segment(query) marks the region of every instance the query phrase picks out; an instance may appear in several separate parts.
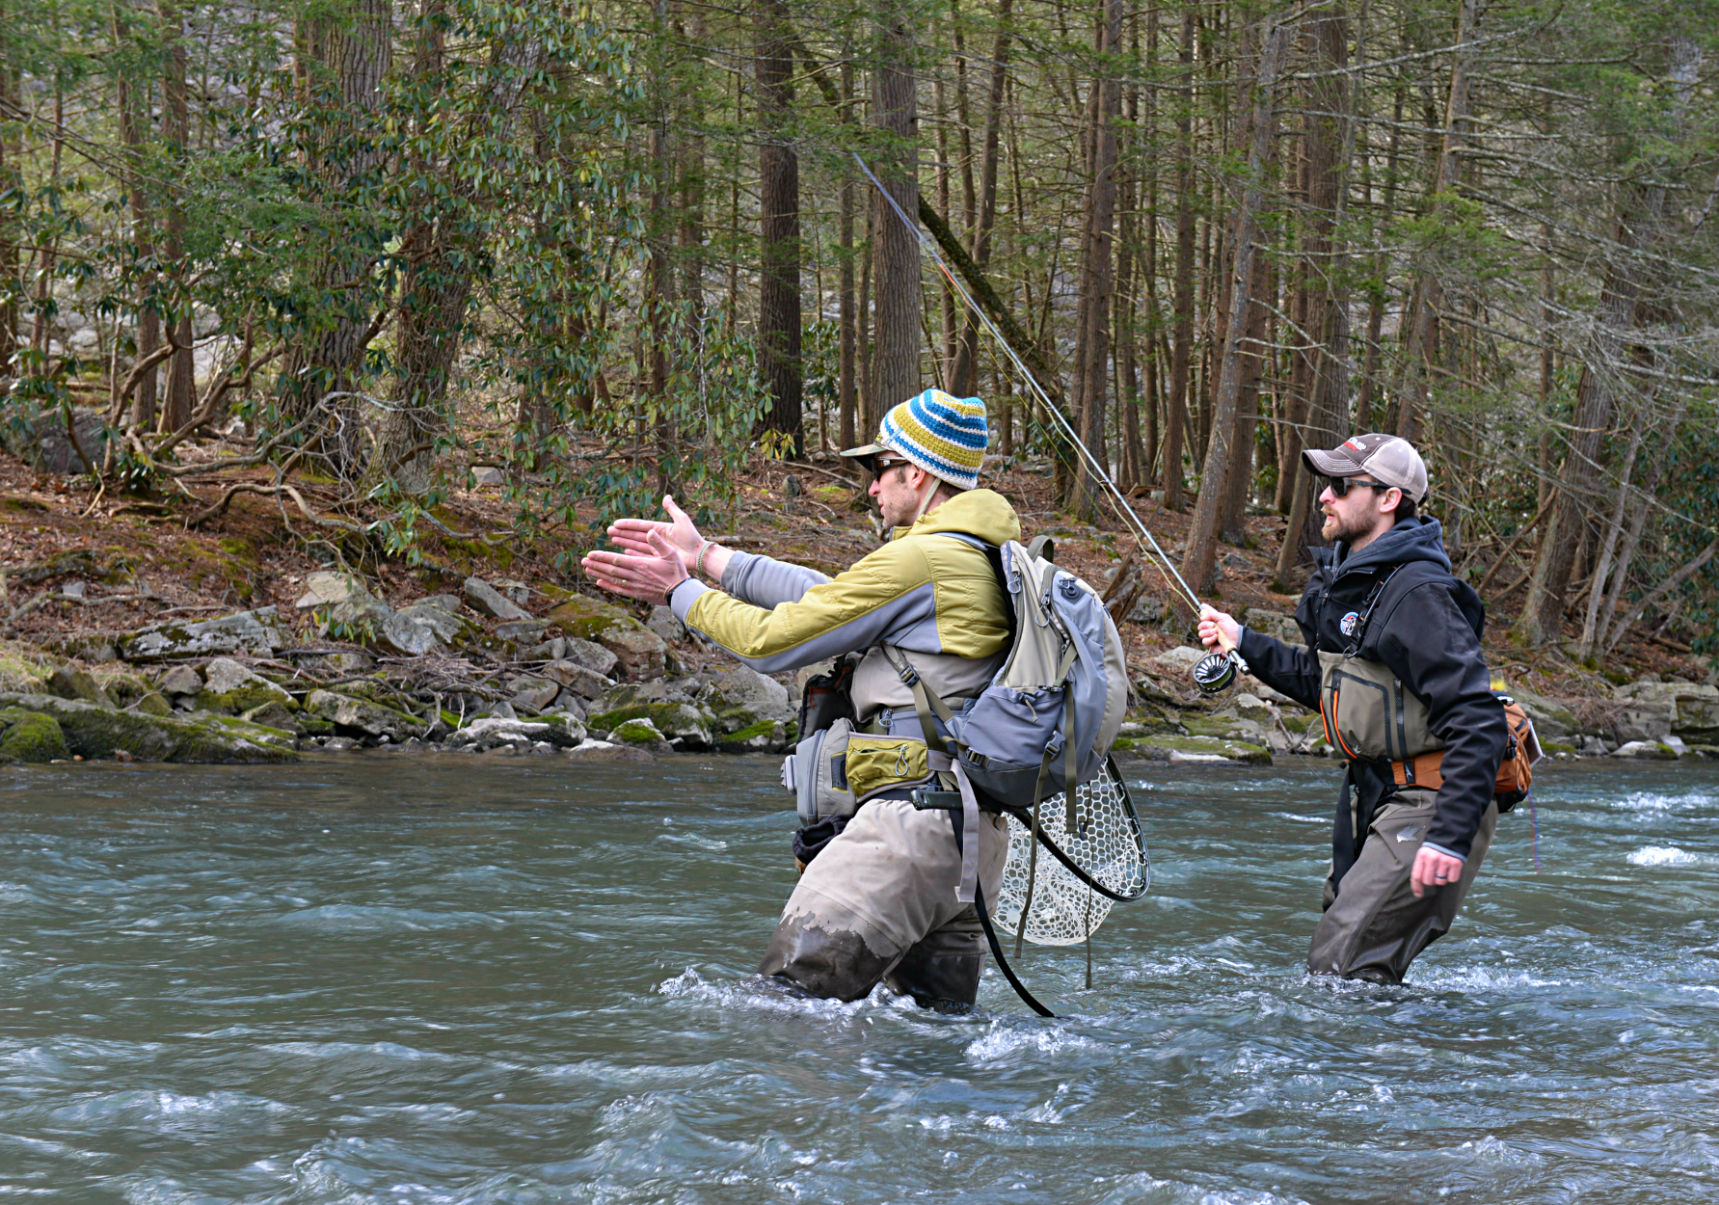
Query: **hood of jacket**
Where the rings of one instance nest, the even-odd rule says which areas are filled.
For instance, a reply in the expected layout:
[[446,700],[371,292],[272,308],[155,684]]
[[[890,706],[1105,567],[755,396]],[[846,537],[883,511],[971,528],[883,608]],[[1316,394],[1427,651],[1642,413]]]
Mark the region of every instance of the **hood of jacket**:
[[1334,576],[1342,576],[1351,572],[1362,572],[1382,566],[1400,565],[1418,561],[1428,561],[1448,572],[1452,566],[1442,542],[1442,526],[1438,520],[1421,515],[1401,521],[1357,552],[1352,552],[1346,543],[1340,543],[1335,550]]
[[1010,503],[1001,494],[989,489],[976,489],[962,492],[938,506],[909,527],[893,529],[892,540],[904,537],[952,532],[973,536],[993,545],[1020,539],[1022,530],[1019,520]]

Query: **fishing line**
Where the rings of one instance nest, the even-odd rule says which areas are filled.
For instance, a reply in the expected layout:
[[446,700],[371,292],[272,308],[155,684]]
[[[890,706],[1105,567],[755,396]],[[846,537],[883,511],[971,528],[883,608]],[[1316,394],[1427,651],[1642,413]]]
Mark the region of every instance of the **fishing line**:
[[[857,152],[853,153],[856,163],[929,256],[950,286],[959,294],[970,311],[997,342],[1019,374],[1037,395],[1054,428],[1078,454],[1084,466],[1102,485],[1113,507],[1149,550],[1149,558],[1171,588],[1188,601],[1197,617],[1204,613],[1204,605],[1065,416],[962,281],[951,270],[934,239],[909,216]],[[1210,653],[1193,668],[1194,680],[1202,691],[1213,694],[1227,687],[1244,666],[1234,649],[1226,653]]]

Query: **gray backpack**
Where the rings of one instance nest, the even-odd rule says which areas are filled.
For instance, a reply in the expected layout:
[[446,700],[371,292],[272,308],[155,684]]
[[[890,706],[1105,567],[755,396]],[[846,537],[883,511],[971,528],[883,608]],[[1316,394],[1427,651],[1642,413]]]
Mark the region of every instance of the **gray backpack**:
[[1053,562],[1051,542],[1041,537],[1028,546],[1012,540],[999,547],[984,545],[1011,607],[1013,636],[1007,659],[984,690],[955,712],[926,687],[900,650],[887,646],[884,652],[913,693],[929,747],[944,748],[929,717],[934,714],[947,728],[953,767],[989,809],[1023,815],[1040,801],[1073,788],[1098,774],[1119,731],[1128,702],[1128,684],[1121,637],[1094,588]]

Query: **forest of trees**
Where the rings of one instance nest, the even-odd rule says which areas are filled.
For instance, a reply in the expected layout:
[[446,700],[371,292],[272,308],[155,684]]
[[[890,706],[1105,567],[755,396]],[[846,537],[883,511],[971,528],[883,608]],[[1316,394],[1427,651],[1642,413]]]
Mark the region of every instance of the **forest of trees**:
[[[1318,0],[1300,4],[1027,0],[835,0],[512,4],[493,0],[0,0],[0,325],[0,422],[64,427],[102,490],[200,494],[189,520],[203,523],[242,491],[270,494],[307,522],[356,532],[398,555],[473,464],[503,467],[522,524],[571,524],[582,500],[606,513],[646,507],[662,488],[720,494],[753,451],[789,459],[863,440],[887,406],[929,385],[987,398],[1001,455],[1055,455],[1042,400],[938,271],[946,260],[1121,487],[1190,515],[1181,571],[1201,590],[1250,511],[1288,515],[1276,579],[1292,587],[1319,524],[1299,450],[1364,430],[1397,431],[1426,452],[1452,558],[1490,601],[1515,596],[1520,642],[1602,659],[1630,629],[1719,648],[1719,111],[1716,0]],[[1058,482],[1071,511],[1097,512],[1088,470],[1062,455]],[[933,256],[901,213],[935,236]],[[227,453],[198,452],[218,430]]]

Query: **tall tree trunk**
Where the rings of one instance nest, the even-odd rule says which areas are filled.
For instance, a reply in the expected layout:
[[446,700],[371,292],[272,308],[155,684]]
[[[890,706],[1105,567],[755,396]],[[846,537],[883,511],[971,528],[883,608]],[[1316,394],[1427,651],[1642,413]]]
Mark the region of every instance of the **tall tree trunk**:
[[[1121,87],[1111,60],[1121,49],[1122,0],[1101,0],[1095,40],[1098,73],[1091,86],[1089,143],[1091,150],[1085,211],[1076,352],[1076,414],[1082,441],[1102,471],[1108,468],[1106,445],[1110,307],[1114,278],[1114,230],[1117,184],[1117,126],[1121,104]],[[1084,458],[1077,466],[1070,504],[1077,513],[1095,518],[1102,490],[1094,470]]]
[[[856,446],[856,380],[857,324],[854,266],[855,258],[854,229],[856,202],[856,181],[852,164],[844,164],[840,188],[840,209],[838,239],[840,249],[838,318],[839,324],[839,417],[840,446],[845,449]],[[841,66],[840,101],[844,117],[852,102],[854,85],[851,57],[845,55]]]
[[1188,93],[1176,98],[1176,152],[1177,234],[1172,306],[1174,329],[1162,460],[1166,510],[1179,511],[1182,506],[1182,476],[1183,434],[1188,424],[1189,390],[1195,315],[1194,267],[1196,236],[1192,167],[1194,153],[1192,123],[1196,19],[1192,3],[1184,9],[1179,57]]
[[[992,53],[977,201],[977,218],[970,233],[974,261],[980,273],[986,271],[990,262],[993,226],[995,221],[1001,121],[1010,47],[1012,0],[999,0],[995,17],[997,31]],[[978,329],[977,315],[967,313],[950,378],[950,387],[959,396],[970,394],[974,387]]]
[[1327,448],[1343,438],[1348,421],[1349,337],[1346,245],[1337,244],[1346,210],[1347,166],[1353,161],[1356,125],[1348,73],[1348,21],[1339,3],[1310,18],[1315,67],[1310,85],[1304,159],[1307,205],[1311,217],[1303,267],[1306,329],[1314,344],[1299,356],[1310,393],[1305,411],[1307,431],[1292,426],[1284,435],[1289,453],[1279,472],[1290,481],[1287,530],[1273,571],[1278,588],[1286,587],[1305,547],[1319,541],[1320,515],[1312,505],[1313,483],[1300,454],[1308,438]]
[[[1617,222],[1616,257],[1609,266],[1590,345],[1583,352],[1584,366],[1578,385],[1570,451],[1560,471],[1557,495],[1542,531],[1527,598],[1515,631],[1530,646],[1544,645],[1558,638],[1579,545],[1600,476],[1600,448],[1611,422],[1618,380],[1628,371],[1626,344],[1637,324],[1643,294],[1651,285],[1649,261],[1660,235],[1669,193],[1664,183],[1645,171],[1648,182],[1624,188]],[[1678,33],[1671,38],[1670,72],[1675,100],[1667,124],[1667,145],[1675,144],[1689,95],[1698,77],[1704,53],[1695,40]]]
[[911,12],[903,0],[879,0],[876,21],[876,62],[873,74],[874,118],[888,143],[873,168],[890,198],[872,193],[872,233],[875,263],[875,323],[873,365],[867,399],[867,429],[875,432],[885,410],[921,391],[920,345],[923,304],[918,241],[909,224],[919,208],[914,53]]
[[[1443,286],[1435,269],[1427,266],[1418,275],[1405,325],[1407,336],[1403,350],[1402,385],[1399,390],[1395,433],[1412,443],[1419,442],[1431,399],[1432,379],[1440,373],[1440,317],[1446,301]],[[1447,195],[1458,186],[1462,168],[1461,159],[1470,118],[1471,79],[1481,0],[1460,0],[1458,28],[1443,123],[1443,133],[1433,181],[1431,211],[1436,216],[1448,208]]]
[[[139,85],[122,66],[116,73],[116,115],[123,152],[123,180],[137,262],[147,265],[154,257],[153,222],[144,172],[144,130],[148,120],[150,88],[146,82],[140,96]],[[153,270],[139,270],[136,286],[136,316],[135,361],[145,361],[160,345],[161,337],[156,278]],[[128,426],[140,431],[152,428],[157,416],[157,371],[150,370],[137,379],[130,398],[115,397],[115,408],[129,408]],[[130,42],[131,30],[129,12],[134,0],[115,0],[112,10],[112,28],[116,46]]]
[[[307,103],[322,114],[325,129],[318,145],[312,148],[307,167],[321,182],[330,211],[336,216],[318,275],[321,301],[282,372],[282,403],[290,416],[307,416],[330,393],[351,388],[374,317],[371,308],[372,289],[365,287],[373,265],[373,250],[352,226],[369,220],[357,195],[381,163],[383,151],[375,129],[392,52],[392,0],[356,0],[340,20],[322,12],[303,14],[294,45],[312,60],[301,67]],[[349,467],[358,453],[356,408],[342,404],[343,420],[324,446],[339,468]],[[336,156],[323,153],[331,144],[342,148]],[[358,216],[345,217],[357,206]]]
[[[21,231],[10,206],[0,207],[0,380],[10,379],[16,370],[17,338],[21,314],[17,300],[22,288],[22,268]],[[22,79],[17,57],[10,50],[8,37],[19,0],[0,0],[0,108],[12,113],[20,107]],[[8,122],[0,134],[0,189],[13,189],[21,180],[22,148],[17,123]]]
[[760,132],[760,186],[761,244],[759,348],[760,369],[772,401],[765,425],[790,440],[789,454],[797,459],[803,450],[800,265],[800,230],[798,161],[789,129],[794,95],[792,84],[792,40],[786,0],[757,0],[754,15]]
[[1210,590],[1214,580],[1215,551],[1228,473],[1236,459],[1233,430],[1242,381],[1242,352],[1253,267],[1259,238],[1258,219],[1263,197],[1264,172],[1276,129],[1276,94],[1291,27],[1272,22],[1265,31],[1253,99],[1243,195],[1236,215],[1233,263],[1227,306],[1228,322],[1212,404],[1209,440],[1181,572],[1197,592]]
[[190,420],[195,393],[191,306],[185,274],[185,211],[176,188],[188,161],[189,121],[187,86],[187,61],[182,16],[177,2],[158,0],[157,9],[164,36],[163,135],[168,158],[177,168],[168,189],[163,235],[162,256],[171,283],[173,340],[175,347],[168,363],[167,385],[160,412],[160,430],[174,432]]

